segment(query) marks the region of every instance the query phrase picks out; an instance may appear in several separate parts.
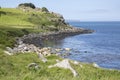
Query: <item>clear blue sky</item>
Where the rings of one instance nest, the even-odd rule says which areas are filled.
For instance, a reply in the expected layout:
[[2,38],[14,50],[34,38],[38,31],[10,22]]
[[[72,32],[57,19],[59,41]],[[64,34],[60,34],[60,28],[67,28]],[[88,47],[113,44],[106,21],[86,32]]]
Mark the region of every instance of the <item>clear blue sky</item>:
[[30,2],[34,4],[38,7],[46,7],[51,11],[53,11],[59,13],[63,15],[65,19],[75,20],[86,21],[120,21],[120,0],[0,0],[0,6],[3,7],[18,7],[16,6],[20,3]]

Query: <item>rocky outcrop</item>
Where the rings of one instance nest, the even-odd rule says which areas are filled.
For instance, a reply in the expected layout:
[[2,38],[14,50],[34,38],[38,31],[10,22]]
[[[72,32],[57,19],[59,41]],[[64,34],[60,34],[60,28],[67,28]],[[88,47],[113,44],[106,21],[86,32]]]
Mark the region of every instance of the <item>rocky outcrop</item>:
[[56,64],[48,66],[48,68],[57,67],[61,68],[68,69],[72,72],[74,77],[76,77],[78,74],[71,66],[68,59],[65,59],[61,61],[56,63]]

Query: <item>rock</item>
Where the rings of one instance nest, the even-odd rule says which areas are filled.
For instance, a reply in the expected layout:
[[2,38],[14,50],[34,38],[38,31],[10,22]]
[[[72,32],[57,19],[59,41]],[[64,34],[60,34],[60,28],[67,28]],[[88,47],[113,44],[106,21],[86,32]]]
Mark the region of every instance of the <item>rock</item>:
[[51,50],[51,54],[55,54],[58,53],[53,47]]
[[66,51],[70,51],[72,49],[69,48],[65,48]]
[[39,69],[39,65],[35,63],[30,63],[29,65],[28,63],[28,68],[31,69],[31,68],[38,69]]
[[78,74],[77,73],[71,66],[68,59],[65,59],[53,65],[49,66],[48,67],[48,68],[57,67],[67,69],[71,70],[71,72],[72,72],[74,77],[76,77]]
[[77,61],[73,61],[71,62],[75,65],[79,65],[82,69],[83,66]]
[[93,63],[93,66],[97,68],[99,68],[99,65],[95,63]]
[[45,64],[47,61],[47,59],[40,53],[39,52],[38,56]]
[[59,55],[61,56],[65,58],[66,58],[72,54],[67,52],[63,52]]
[[9,55],[13,55],[13,54],[7,51],[5,51],[3,52]]
[[10,53],[14,53],[13,49],[9,47],[6,47],[6,50]]
[[54,49],[57,51],[55,52],[59,52],[63,49]]
[[51,54],[51,48],[47,47],[49,48],[45,47],[41,49],[40,50],[41,54],[43,54],[45,56],[50,56]]
[[84,51],[84,53],[88,53],[88,51]]
[[73,64],[78,65],[80,63],[78,61],[74,61]]
[[60,62],[57,58],[56,61],[57,63]]

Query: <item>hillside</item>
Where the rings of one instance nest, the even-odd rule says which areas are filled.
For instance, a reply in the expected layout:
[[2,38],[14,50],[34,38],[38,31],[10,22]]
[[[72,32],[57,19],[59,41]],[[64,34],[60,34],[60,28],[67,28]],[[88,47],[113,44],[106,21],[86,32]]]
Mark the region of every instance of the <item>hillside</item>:
[[[42,62],[43,61],[39,59],[37,54],[35,53],[19,53],[12,55],[5,54],[6,47],[11,47],[12,49],[15,45],[17,36],[18,37],[22,37],[23,35],[27,35],[33,33],[43,33],[50,32],[50,31],[55,33],[58,32],[70,29],[72,29],[72,27],[65,23],[65,21],[63,17],[59,14],[52,12],[46,12],[42,10],[39,8],[31,9],[33,8],[23,8],[19,7],[21,8],[1,8],[0,11],[0,80],[119,80],[120,78],[120,72],[117,70],[108,70],[97,67],[95,67],[91,64],[87,64],[80,62],[76,65],[71,62],[75,62],[71,60],[70,61],[70,65],[75,69],[78,74],[75,78],[69,69],[64,69],[56,67],[52,68],[49,69],[48,66],[55,64],[59,59],[59,61],[64,60],[64,59],[60,57],[55,55],[56,54],[51,54],[51,56],[46,56],[44,57],[48,60],[46,63]],[[34,66],[30,68],[27,66],[31,63],[35,63],[40,67],[36,68]],[[64,33],[60,35],[60,36],[65,34]]]
[[0,27],[5,26],[7,26],[17,28],[29,28],[39,30],[37,29],[42,30],[54,30],[52,31],[56,30],[56,31],[64,28],[68,28],[68,26],[65,22],[64,17],[63,19],[62,15],[56,13],[50,12],[46,12],[41,10],[41,8],[38,8],[34,9],[27,7],[23,7],[25,8],[1,8],[0,11]]
[[66,29],[70,29],[71,27],[67,24],[66,24],[64,19],[62,15],[52,12],[47,12],[42,10],[42,8],[37,8],[33,9],[28,7],[19,7],[17,8],[1,8],[0,11],[0,37],[1,35],[0,40],[0,47],[2,48],[6,48],[4,47],[8,46],[12,47],[14,45],[15,41],[15,37],[20,37],[26,34],[33,33],[47,32],[52,31],[61,31]]

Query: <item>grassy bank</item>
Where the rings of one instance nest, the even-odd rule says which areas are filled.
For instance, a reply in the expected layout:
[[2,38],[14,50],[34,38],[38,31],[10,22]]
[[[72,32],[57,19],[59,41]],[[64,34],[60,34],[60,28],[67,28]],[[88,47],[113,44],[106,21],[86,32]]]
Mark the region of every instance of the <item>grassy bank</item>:
[[[83,65],[83,67],[78,66],[80,65],[75,65],[71,63],[72,67],[76,70],[79,75],[77,77],[73,77],[72,73],[68,70],[59,68],[54,68],[48,69],[48,66],[53,64],[56,63],[56,59],[58,59],[62,60],[61,58],[54,55],[47,57],[48,61],[47,63],[43,63],[38,57],[35,53],[18,54],[11,56],[10,56],[4,53],[5,47],[9,46],[12,47],[14,46],[15,42],[15,37],[20,37],[26,34],[33,33],[50,31],[51,30],[55,31],[61,28],[65,27],[67,26],[61,23],[59,25],[58,22],[48,20],[51,19],[61,19],[61,18],[56,16],[53,14],[41,12],[35,12],[32,10],[28,12],[23,12],[22,10],[18,9],[3,8],[1,9],[0,10],[0,51],[0,80],[119,80],[120,78],[120,72],[116,70],[108,70],[96,68],[89,64],[79,63]],[[33,62],[37,63],[40,67],[38,70],[34,69],[35,68],[28,69],[27,65],[30,63],[34,63]]]
[[[72,67],[77,71],[79,75],[77,77],[73,77],[72,73],[71,72],[71,71],[64,69],[58,68],[54,68],[48,69],[48,66],[52,64],[56,63],[55,59],[59,59],[61,60],[60,58],[53,55],[54,56],[47,57],[48,61],[47,63],[43,63],[43,62],[39,60],[36,54],[28,53],[24,54],[20,54],[12,56],[9,56],[0,52],[0,54],[3,54],[1,55],[0,56],[0,80],[119,80],[120,78],[120,72],[112,70],[108,70],[100,69],[96,68],[89,64],[86,64],[80,63],[84,66],[82,67],[78,66],[80,65],[75,65],[71,63]],[[40,67],[39,69],[35,70],[34,68],[32,69],[28,69],[27,66],[29,63],[33,63],[33,62],[37,63]]]

